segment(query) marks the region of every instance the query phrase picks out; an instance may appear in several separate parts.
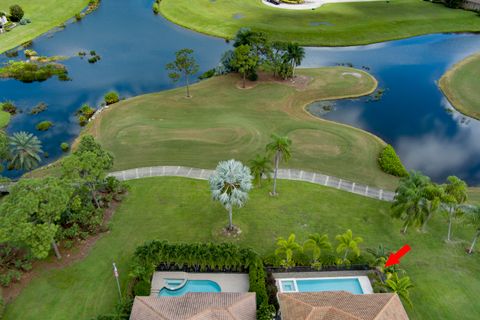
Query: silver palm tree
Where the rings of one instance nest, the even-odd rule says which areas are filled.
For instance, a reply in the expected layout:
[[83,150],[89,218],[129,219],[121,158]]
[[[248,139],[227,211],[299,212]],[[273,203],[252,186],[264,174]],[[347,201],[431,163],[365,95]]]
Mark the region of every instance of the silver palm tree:
[[15,169],[20,170],[31,170],[38,166],[41,161],[40,154],[43,153],[41,143],[39,139],[33,134],[22,131],[13,134],[9,139],[10,153],[10,166]]

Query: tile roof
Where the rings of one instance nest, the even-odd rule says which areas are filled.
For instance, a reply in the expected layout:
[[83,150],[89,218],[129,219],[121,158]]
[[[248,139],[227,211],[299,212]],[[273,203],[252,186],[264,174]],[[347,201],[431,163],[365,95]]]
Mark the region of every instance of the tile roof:
[[228,293],[188,293],[184,296],[176,297],[136,296],[130,317],[130,320],[256,320],[256,302],[255,293]]
[[282,320],[408,320],[408,317],[398,296],[393,293],[365,294],[356,295],[343,291],[337,292],[314,292],[292,293],[279,293],[279,298]]

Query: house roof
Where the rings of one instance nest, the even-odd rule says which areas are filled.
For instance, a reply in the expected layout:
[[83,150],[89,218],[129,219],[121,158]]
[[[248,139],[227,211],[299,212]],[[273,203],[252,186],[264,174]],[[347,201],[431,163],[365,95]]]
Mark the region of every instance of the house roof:
[[279,298],[282,320],[408,320],[408,316],[398,296],[394,293],[362,294],[357,295],[342,291],[337,292],[313,292],[291,293],[279,293]]
[[189,293],[180,297],[169,297],[139,296],[135,297],[130,320],[256,320],[256,302],[255,293],[228,293]]

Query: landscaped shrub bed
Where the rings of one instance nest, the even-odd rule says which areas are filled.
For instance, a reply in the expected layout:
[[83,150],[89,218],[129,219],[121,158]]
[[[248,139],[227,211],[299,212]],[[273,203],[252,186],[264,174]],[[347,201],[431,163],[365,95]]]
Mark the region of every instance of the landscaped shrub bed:
[[146,284],[150,284],[151,279],[155,271],[216,272],[248,272],[250,284],[250,292],[256,292],[258,312],[258,319],[266,319],[265,315],[270,315],[275,310],[274,307],[269,305],[269,300],[266,288],[266,276],[262,260],[255,251],[247,248],[241,248],[233,244],[227,243],[213,244],[215,243],[171,244],[166,241],[154,240],[144,244],[136,249],[132,263],[132,270],[131,274],[138,283],[135,286],[139,292],[143,292]]
[[400,177],[404,177],[408,175],[408,173],[394,149],[391,145],[387,145],[381,152],[379,156],[378,161],[380,167],[384,172]]

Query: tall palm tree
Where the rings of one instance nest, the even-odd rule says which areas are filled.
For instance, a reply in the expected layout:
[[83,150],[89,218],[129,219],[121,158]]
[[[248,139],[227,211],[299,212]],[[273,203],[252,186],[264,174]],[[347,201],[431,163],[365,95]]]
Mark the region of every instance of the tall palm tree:
[[287,46],[287,56],[292,66],[292,78],[295,77],[295,70],[298,65],[300,65],[305,56],[305,51],[303,47],[302,47],[297,43],[289,43]]
[[232,211],[233,206],[242,207],[248,199],[248,193],[252,187],[252,177],[250,173],[250,169],[238,161],[233,160],[223,161],[219,162],[215,171],[209,179],[210,186],[213,199],[219,201],[227,210],[229,214],[229,223],[228,230],[233,230]]
[[280,256],[284,256],[285,258],[282,263],[285,267],[289,267],[294,265],[293,256],[294,252],[300,250],[301,246],[297,243],[295,239],[296,239],[295,234],[292,233],[286,240],[282,237],[277,238],[277,243],[276,241],[277,248],[275,251],[275,255]]
[[459,213],[459,208],[467,199],[467,184],[462,180],[455,176],[449,176],[447,179],[447,183],[444,185],[445,195],[442,202],[446,208],[448,215],[448,228],[447,241],[451,240],[452,227],[452,223]]
[[401,298],[405,301],[411,306],[412,306],[412,302],[409,295],[409,291],[413,286],[409,277],[405,276],[401,278],[400,279],[396,271],[393,273],[389,274],[389,276],[385,282],[385,284],[386,288],[390,290],[391,292],[395,292]]
[[279,136],[273,133],[271,137],[272,141],[266,146],[267,153],[274,154],[274,161],[275,165],[274,174],[274,182],[272,195],[275,196],[277,195],[276,191],[276,187],[278,170],[279,163],[282,158],[285,162],[288,161],[291,156],[291,147],[292,141],[286,136]]
[[475,231],[473,239],[469,248],[468,251],[469,254],[472,254],[477,241],[479,236],[480,236],[480,206],[469,206],[469,207],[465,209],[466,215],[465,213],[467,223],[473,227]]
[[40,154],[43,153],[41,143],[39,139],[35,136],[33,134],[22,131],[13,134],[9,139],[10,151],[10,166],[15,169],[20,170],[31,170],[38,166],[41,161]]
[[261,182],[263,178],[264,177],[265,177],[270,180],[272,171],[272,167],[270,159],[266,156],[262,156],[258,154],[257,154],[255,158],[249,161],[249,165],[253,178],[254,183],[259,186],[261,186]]
[[430,185],[430,179],[418,172],[411,172],[408,176],[401,179],[397,189],[395,198],[391,208],[391,214],[394,218],[398,218],[404,221],[402,233],[406,233],[409,226],[422,224],[423,219],[425,196],[425,188]]
[[309,235],[307,240],[304,242],[303,246],[303,250],[306,251],[311,251],[312,255],[313,263],[317,263],[321,255],[322,250],[331,248],[331,244],[329,240],[328,235],[324,234],[325,235],[320,235],[319,233],[315,233]]
[[358,245],[364,241],[361,237],[353,237],[353,232],[349,229],[343,234],[338,235],[337,234],[336,239],[339,243],[336,250],[338,254],[344,252],[344,255],[343,260],[346,260],[349,253],[351,251],[357,256],[361,255],[360,254],[360,249]]

